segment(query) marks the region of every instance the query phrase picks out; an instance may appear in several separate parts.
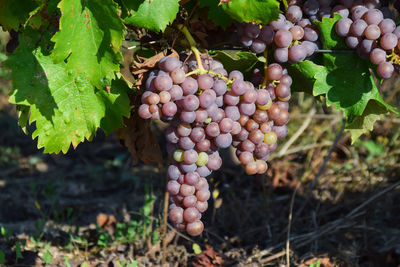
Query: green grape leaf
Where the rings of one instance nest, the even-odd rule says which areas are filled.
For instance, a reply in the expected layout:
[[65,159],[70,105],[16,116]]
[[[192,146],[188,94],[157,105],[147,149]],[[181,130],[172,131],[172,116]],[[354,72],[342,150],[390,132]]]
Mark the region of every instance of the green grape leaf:
[[85,1],[75,0],[62,0],[58,6],[62,14],[60,21],[60,29],[54,36],[52,40],[55,44],[52,56],[57,63],[67,61],[66,68],[71,70],[75,70],[79,74],[84,72],[89,79],[91,83],[97,87],[102,88],[115,78],[115,72],[119,70],[119,62],[122,58],[119,49],[122,43],[124,36],[125,27],[122,21],[118,16],[118,11],[116,6],[112,0]]
[[209,8],[208,13],[208,18],[214,21],[216,25],[221,27],[221,28],[225,29],[233,23],[233,21],[229,15],[223,10],[222,6],[219,5],[220,0],[204,0],[199,2],[199,7],[207,7]]
[[386,114],[388,113],[386,109],[381,106],[377,101],[372,100],[368,104],[363,113],[362,116],[358,116],[352,123],[346,125],[346,130],[350,131],[352,143],[353,144],[361,135],[373,130],[374,128],[374,123],[381,118],[381,114]]
[[228,13],[231,17],[240,22],[255,22],[260,23],[267,24],[277,19],[280,12],[280,3],[276,0],[233,0],[226,3],[221,3],[222,8]]
[[130,103],[128,93],[130,89],[124,80],[120,79],[116,79],[118,80],[113,80],[108,92],[107,90],[100,90],[95,94],[101,99],[104,104],[105,108],[105,114],[100,123],[100,126],[104,131],[107,134],[111,133],[112,131],[122,127],[123,125],[123,117],[129,118],[130,114]]
[[20,34],[20,44],[14,53],[10,55],[7,64],[12,70],[11,74],[14,88],[10,95],[9,102],[17,105],[20,112],[20,125],[26,124],[29,110],[29,124],[35,123],[36,128],[32,134],[33,139],[38,138],[38,148],[44,147],[44,153],[52,153],[67,152],[71,144],[75,147],[86,139],[91,140],[100,126],[104,126],[106,133],[122,125],[122,116],[128,116],[129,106],[129,101],[126,95],[127,91],[117,80],[112,82],[109,94],[106,90],[96,92],[95,88],[86,77],[84,73],[77,73],[73,70],[69,70],[65,62],[55,63],[51,56],[44,56],[39,48],[35,49],[35,45],[38,39],[37,34]]
[[34,10],[38,5],[35,0],[0,0],[0,23],[4,28],[8,30],[12,29],[17,30],[20,24],[24,24],[28,17],[30,12]]
[[167,25],[173,22],[176,17],[179,10],[179,0],[134,0],[136,1],[121,0],[128,9],[130,14],[124,21],[127,24],[131,24],[137,27],[145,28],[155,32],[164,31]]
[[346,45],[343,37],[341,37],[336,34],[335,27],[335,23],[342,18],[340,15],[335,13],[334,17],[332,18],[328,18],[324,17],[321,21],[316,21],[314,22],[318,27],[320,31],[320,36],[322,43],[323,50],[324,49],[349,49]]
[[251,71],[256,64],[260,62],[265,63],[265,57],[259,57],[255,54],[250,52],[239,52],[231,50],[217,50],[215,51],[209,51],[210,55],[215,59],[223,63],[224,66],[227,71],[230,72],[234,70],[238,70],[244,73]]
[[[343,43],[338,39],[334,29],[334,24],[341,17],[336,15],[333,19],[324,18],[322,22],[316,24],[320,27],[321,37],[323,41],[323,48],[333,50],[333,53],[324,53],[318,64],[308,60],[295,64],[294,67],[307,79],[313,82],[312,94],[315,96],[324,96],[327,106],[333,105],[335,108],[342,111],[346,119],[346,129],[352,131],[353,142],[364,132],[371,130],[374,121],[378,119],[380,114],[384,114],[390,111],[396,113],[396,109],[385,102],[382,98],[372,75],[369,62],[360,58],[356,53],[350,53],[334,52],[334,50],[343,49]],[[294,81],[294,87],[298,88],[297,81]]]

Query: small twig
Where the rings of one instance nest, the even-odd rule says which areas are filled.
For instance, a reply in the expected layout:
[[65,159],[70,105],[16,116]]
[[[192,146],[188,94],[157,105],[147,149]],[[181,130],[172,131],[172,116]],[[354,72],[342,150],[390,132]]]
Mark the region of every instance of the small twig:
[[173,226],[168,223],[167,224],[168,228],[173,231],[179,236],[193,243],[195,243],[195,241],[186,235],[176,230]]
[[288,220],[287,238],[286,241],[286,263],[287,267],[290,267],[290,236],[293,213],[293,210],[294,202],[297,191],[299,187],[299,184],[298,184],[293,192],[290,204],[290,210]]
[[266,48],[264,52],[264,56],[266,60],[266,62],[264,64],[264,78],[262,84],[262,88],[265,88],[267,86],[268,80],[266,73],[268,66],[268,48]]
[[307,119],[305,120],[304,121],[302,125],[296,132],[285,144],[279,152],[278,155],[278,157],[280,157],[286,153],[289,148],[301,135],[309,125],[311,123],[312,119],[316,112],[316,108],[312,108],[307,115]]
[[162,249],[163,253],[162,258],[162,266],[164,266],[166,262],[166,252],[167,244],[166,240],[167,232],[167,224],[168,212],[169,196],[169,192],[165,189],[164,199],[163,216],[162,235]]
[[154,44],[159,42],[161,41],[156,40],[158,41],[151,41],[141,44],[127,47],[125,48],[129,50],[137,48],[139,46],[144,46],[150,44]]
[[345,216],[344,219],[349,218],[352,216],[354,216],[354,214],[362,209],[375,200],[381,196],[394,189],[399,186],[400,186],[400,181],[397,181],[397,182],[393,184],[385,189],[379,192],[371,197],[366,201],[360,205],[358,206]]
[[178,29],[182,32],[189,43],[190,47],[192,51],[195,55],[198,67],[198,69],[203,70],[205,70],[202,64],[201,55],[200,51],[198,50],[196,46],[196,42],[186,26],[179,24],[178,27]]
[[189,21],[192,16],[194,13],[194,12],[199,5],[200,4],[200,0],[198,0],[193,8],[191,12],[186,20],[187,21]]
[[203,69],[197,68],[199,69],[192,70],[194,71],[189,72],[184,76],[188,77],[194,75],[196,75],[201,74],[199,75],[205,74],[209,74],[218,77],[218,78],[223,80],[227,82],[227,84],[229,84],[233,82],[233,81],[228,78],[224,76],[222,75],[224,74],[214,72],[209,70]]
[[271,161],[276,158],[280,158],[288,155],[297,153],[301,151],[304,151],[313,149],[326,146],[331,146],[333,142],[329,141],[324,141],[326,142],[313,144],[303,146],[295,147],[291,149],[288,149],[284,154],[280,155],[276,154],[272,154],[270,158],[268,159]]
[[[262,264],[265,264],[281,257],[285,255],[286,253],[286,251],[284,250],[282,251],[277,253],[273,255],[268,257],[265,259],[259,262]],[[254,266],[253,264],[252,266]]]
[[[295,244],[296,248],[300,248],[314,241],[324,235],[332,231],[331,234],[336,232],[345,226],[341,226],[344,222],[350,219],[353,219],[362,215],[366,213],[360,211],[371,203],[377,200],[378,198],[400,186],[400,181],[395,183],[372,196],[367,200],[355,208],[342,218],[331,222],[326,224],[318,230],[305,234],[293,237],[289,239]],[[266,263],[286,255],[286,249],[265,259],[260,263]],[[263,250],[269,253],[274,250],[284,245],[284,242],[277,245]],[[355,223],[346,226],[348,227],[349,227]]]
[[318,49],[314,51],[316,52],[314,53],[355,53],[355,50],[338,50],[322,49]]
[[331,156],[331,155],[336,147],[337,143],[338,143],[343,132],[345,128],[345,126],[346,122],[344,118],[343,121],[341,128],[334,141],[332,145],[324,159],[324,160],[318,172],[315,176],[312,183],[309,188],[306,194],[307,196],[306,200],[296,214],[296,217],[299,216],[304,209],[311,197],[311,193],[315,186],[325,167]]

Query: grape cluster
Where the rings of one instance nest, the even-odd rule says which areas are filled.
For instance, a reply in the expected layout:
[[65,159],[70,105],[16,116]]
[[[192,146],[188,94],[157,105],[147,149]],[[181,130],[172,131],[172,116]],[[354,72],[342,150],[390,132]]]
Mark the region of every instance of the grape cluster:
[[382,78],[390,78],[394,71],[393,63],[399,63],[399,58],[397,54],[400,48],[399,37],[400,39],[400,27],[396,27],[395,22],[389,18],[384,18],[384,14],[378,9],[373,8],[369,9],[363,5],[356,5],[347,11],[347,16],[342,16],[343,18],[339,20],[335,26],[336,33],[340,36],[345,38],[346,45],[350,48],[356,49],[360,56],[364,58],[369,58],[371,62],[377,66],[377,73]]
[[290,9],[298,10],[301,5],[303,12],[311,20],[334,16],[335,12],[342,17],[335,26],[336,33],[340,36],[345,38],[345,42],[348,47],[353,49],[357,49],[357,53],[363,58],[368,59],[377,66],[377,73],[382,78],[390,78],[394,72],[395,66],[400,64],[400,59],[398,55],[400,48],[399,40],[400,36],[400,27],[396,27],[395,22],[391,19],[392,15],[391,11],[386,7],[381,7],[380,0],[369,0],[365,1],[357,0],[342,0],[338,1],[330,0],[308,0],[306,1],[294,0],[289,2],[288,13]]
[[286,71],[278,64],[271,64],[267,72],[268,81],[266,89],[258,89],[250,82],[245,81],[242,73],[235,70],[228,74],[221,63],[206,55],[202,56],[199,64],[193,55],[185,57],[182,61],[173,57],[165,57],[158,64],[158,69],[151,72],[146,82],[146,89],[141,98],[141,104],[138,109],[139,116],[145,119],[162,120],[171,123],[166,131],[167,151],[172,157],[172,163],[168,168],[168,179],[167,189],[171,196],[170,200],[169,215],[171,221],[177,229],[182,230],[193,236],[199,235],[203,231],[204,225],[200,220],[202,214],[208,207],[207,201],[210,197],[209,186],[206,177],[221,167],[222,163],[218,150],[232,145],[237,148],[237,154],[248,174],[265,173],[268,167],[266,161],[270,152],[276,149],[276,140],[286,135],[287,129],[284,125],[289,121],[287,101],[290,97],[290,88],[291,80]]
[[273,45],[274,49],[274,57],[276,61],[281,63],[288,62],[295,63],[313,55],[318,46],[318,39],[319,35],[316,28],[309,19],[302,19],[303,16],[301,8],[297,6],[290,6],[286,13],[286,18],[284,15],[280,14],[278,19],[265,26],[260,26],[257,24],[249,23],[239,24],[237,34],[241,36],[240,44],[251,49],[254,53],[263,53],[268,45]]
[[269,154],[277,148],[277,140],[286,137],[288,130],[286,125],[289,120],[289,105],[287,101],[291,98],[290,88],[292,81],[291,77],[287,74],[287,70],[277,63],[273,63],[267,67],[265,72],[266,78],[266,88],[258,90],[258,96],[256,100],[257,107],[255,112],[251,115],[243,114],[239,117],[239,122],[242,128],[239,134],[234,137],[233,146],[237,148],[236,155],[248,174],[264,173],[267,169],[266,161],[268,160]]
[[292,0],[288,2],[289,7],[294,5],[301,6],[304,14],[308,19],[312,21],[316,20],[320,20],[325,17],[331,17],[335,13],[337,13],[344,17],[343,15],[348,14],[349,10],[353,7],[358,5],[362,5],[370,9],[375,8],[379,8],[387,14],[391,13],[388,8],[381,8],[381,1],[379,0],[337,0],[339,1],[331,0]]

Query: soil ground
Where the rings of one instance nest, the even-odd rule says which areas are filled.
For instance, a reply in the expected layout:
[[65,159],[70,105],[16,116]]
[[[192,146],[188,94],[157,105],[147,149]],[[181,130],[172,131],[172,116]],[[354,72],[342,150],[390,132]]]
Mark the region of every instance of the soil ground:
[[[35,143],[18,128],[14,107],[7,104],[7,97],[3,94],[0,99],[0,231],[0,260],[7,266],[161,266],[164,258],[167,266],[290,266],[312,266],[400,266],[400,120],[391,116],[376,124],[374,133],[363,137],[351,147],[348,133],[340,134],[343,122],[340,115],[300,94],[292,100],[291,117],[289,137],[293,136],[303,124],[304,130],[288,149],[279,154],[289,139],[283,140],[270,161],[270,169],[266,175],[247,176],[234,159],[230,150],[224,151],[224,166],[210,177],[213,195],[203,219],[205,226],[204,234],[195,238],[176,232],[169,224],[166,236],[162,235],[166,156],[163,167],[140,163],[134,166],[128,150],[120,145],[115,135],[105,137],[100,131],[93,142],[86,142],[65,155],[48,155],[37,149]],[[163,150],[162,125],[155,124],[153,128]],[[397,81],[393,79],[386,87],[395,91]],[[400,106],[395,96],[393,104]]]

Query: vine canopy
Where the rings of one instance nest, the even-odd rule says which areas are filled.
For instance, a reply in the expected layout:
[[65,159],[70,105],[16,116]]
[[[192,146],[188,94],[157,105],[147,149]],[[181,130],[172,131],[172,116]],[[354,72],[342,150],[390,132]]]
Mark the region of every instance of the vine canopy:
[[[124,126],[124,118],[131,116],[131,104],[129,95],[135,95],[136,89],[121,73],[123,57],[120,51],[129,32],[143,30],[168,34],[168,27],[176,31],[173,21],[186,19],[196,9],[201,9],[214,24],[222,30],[226,30],[236,22],[254,22],[265,24],[277,19],[283,8],[278,0],[233,0],[229,1],[209,0],[200,1],[178,0],[102,0],[95,1],[79,0],[0,0],[0,24],[4,30],[10,31],[16,45],[8,56],[7,66],[11,69],[11,75],[13,86],[9,101],[17,106],[19,113],[19,125],[26,131],[26,124],[34,124],[33,139],[37,138],[38,148],[43,148],[46,153],[66,153],[71,145],[75,147],[86,139],[91,141],[99,128],[107,134]],[[328,106],[332,105],[343,112],[346,122],[346,129],[350,131],[354,140],[364,133],[371,130],[375,121],[383,114],[390,112],[398,114],[396,109],[384,101],[378,88],[373,66],[353,53],[322,53],[310,60],[306,60],[291,66],[289,70],[296,78],[293,86],[296,91],[303,91],[322,98]],[[225,64],[227,69],[238,69],[249,72],[256,64],[266,63],[267,58],[247,52],[214,51],[213,55]],[[335,34],[334,24],[341,17],[337,15],[333,18],[325,18],[317,25],[321,33],[323,49],[336,51],[344,48],[343,40]]]

